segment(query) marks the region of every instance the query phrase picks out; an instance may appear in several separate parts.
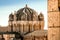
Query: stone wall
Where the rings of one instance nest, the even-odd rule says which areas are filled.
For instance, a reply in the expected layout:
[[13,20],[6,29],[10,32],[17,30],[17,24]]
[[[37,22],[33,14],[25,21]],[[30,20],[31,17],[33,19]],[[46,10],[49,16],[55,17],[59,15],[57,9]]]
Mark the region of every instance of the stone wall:
[[58,4],[59,0],[48,0],[48,40],[60,40],[60,35],[59,37],[60,33],[59,30],[60,32],[60,11],[58,7],[60,6]]
[[25,40],[48,40],[47,37],[48,36],[28,36],[23,39]]
[[[38,30],[44,30],[44,21],[13,21],[12,23],[13,27],[13,31],[20,31],[21,33],[25,32],[23,33],[27,32],[30,32]],[[8,23],[11,24],[11,22]],[[11,26],[10,24],[9,26]]]

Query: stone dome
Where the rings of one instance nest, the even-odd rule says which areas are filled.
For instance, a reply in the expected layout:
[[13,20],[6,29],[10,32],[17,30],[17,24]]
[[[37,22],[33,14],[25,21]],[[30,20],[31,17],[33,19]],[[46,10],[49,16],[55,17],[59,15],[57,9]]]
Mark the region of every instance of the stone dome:
[[38,19],[38,14],[35,10],[30,8],[26,5],[25,7],[18,10],[16,16],[17,16],[17,20],[28,21],[33,21],[36,20],[34,21],[38,20],[37,17]]

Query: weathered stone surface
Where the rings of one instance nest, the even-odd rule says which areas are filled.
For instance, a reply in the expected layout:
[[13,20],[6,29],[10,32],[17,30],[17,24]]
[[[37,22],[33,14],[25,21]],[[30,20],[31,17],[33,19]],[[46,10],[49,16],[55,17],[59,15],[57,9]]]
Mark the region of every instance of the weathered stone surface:
[[47,40],[47,34],[48,36],[47,31],[48,30],[39,30],[35,31],[26,35],[24,35],[24,40]]
[[48,40],[60,40],[60,31],[59,33],[60,29],[60,15],[59,4],[58,6],[59,2],[58,4],[59,0],[48,0]]

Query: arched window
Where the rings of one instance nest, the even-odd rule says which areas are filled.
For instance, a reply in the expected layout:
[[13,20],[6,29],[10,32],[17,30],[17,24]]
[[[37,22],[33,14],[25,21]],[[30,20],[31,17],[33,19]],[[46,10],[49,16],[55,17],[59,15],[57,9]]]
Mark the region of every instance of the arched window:
[[41,31],[41,24],[39,24],[39,28]]
[[34,28],[34,32],[35,30],[35,24],[33,26]]

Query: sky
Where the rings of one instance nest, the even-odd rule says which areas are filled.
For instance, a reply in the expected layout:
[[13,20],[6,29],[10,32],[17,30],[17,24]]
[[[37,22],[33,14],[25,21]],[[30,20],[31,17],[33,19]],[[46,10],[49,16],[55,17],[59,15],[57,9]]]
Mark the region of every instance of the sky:
[[47,0],[0,0],[0,25],[3,26],[7,26],[8,24],[9,14],[14,13],[14,11],[18,11],[19,9],[24,8],[27,3],[28,7],[32,8],[33,9],[34,9],[39,15],[41,11],[42,12],[44,16],[45,24],[44,23],[45,28],[43,29],[47,29]]

